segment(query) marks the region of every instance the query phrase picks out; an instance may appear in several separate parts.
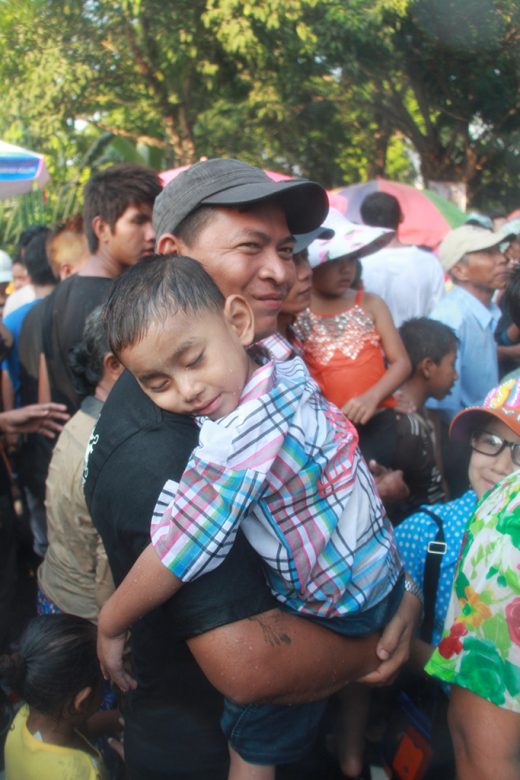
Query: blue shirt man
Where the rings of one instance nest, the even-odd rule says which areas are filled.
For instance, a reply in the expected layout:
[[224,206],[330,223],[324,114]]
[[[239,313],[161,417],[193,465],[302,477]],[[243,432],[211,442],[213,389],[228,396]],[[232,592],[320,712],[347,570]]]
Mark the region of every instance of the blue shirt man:
[[440,401],[430,400],[427,405],[431,408],[442,410],[449,419],[464,408],[476,405],[481,402],[489,390],[498,384],[498,369],[496,343],[494,333],[501,312],[492,299],[494,292],[505,287],[507,276],[507,261],[499,246],[511,239],[510,235],[494,232],[478,226],[463,225],[449,233],[440,245],[439,256],[444,270],[449,273],[454,284],[454,289],[447,293],[430,314],[430,318],[438,320],[453,328],[459,341],[456,367],[458,378],[449,394]]
[[455,367],[458,377],[449,394],[440,401],[433,399],[427,403],[430,408],[442,409],[452,418],[456,413],[469,406],[475,406],[483,400],[490,389],[498,384],[498,373],[497,350],[494,332],[501,315],[499,307],[492,301],[487,306],[478,298],[462,287],[456,285],[437,305],[429,315],[431,319],[438,320],[451,327],[455,332],[459,343]]

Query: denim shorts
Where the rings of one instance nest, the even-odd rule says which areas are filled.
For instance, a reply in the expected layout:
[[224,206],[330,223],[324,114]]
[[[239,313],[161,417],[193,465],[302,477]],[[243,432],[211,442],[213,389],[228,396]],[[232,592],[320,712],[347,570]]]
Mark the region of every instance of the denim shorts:
[[[248,763],[260,765],[277,765],[291,763],[301,760],[310,752],[316,739],[321,720],[327,704],[327,700],[289,706],[279,705],[237,705],[226,699],[221,723],[221,727],[231,747]],[[359,614],[330,620],[305,616],[321,625],[345,636],[364,636],[380,629],[389,622],[397,610],[404,594],[404,573],[398,580],[392,591],[379,604]]]
[[221,727],[231,747],[248,763],[259,765],[278,765],[292,763],[302,759],[311,751],[327,704],[327,700],[290,706],[265,704],[240,706],[226,699],[221,720]]

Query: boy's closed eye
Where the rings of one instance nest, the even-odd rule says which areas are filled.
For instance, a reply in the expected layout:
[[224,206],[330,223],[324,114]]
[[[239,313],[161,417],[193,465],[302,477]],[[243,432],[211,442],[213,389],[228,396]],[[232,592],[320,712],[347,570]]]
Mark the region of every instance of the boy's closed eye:
[[164,391],[168,387],[169,383],[167,379],[157,383],[153,385],[148,385],[147,389],[152,392],[157,393]]
[[190,369],[193,368],[202,363],[204,356],[204,351],[201,351],[194,359],[190,359],[188,363],[186,364],[186,368]]

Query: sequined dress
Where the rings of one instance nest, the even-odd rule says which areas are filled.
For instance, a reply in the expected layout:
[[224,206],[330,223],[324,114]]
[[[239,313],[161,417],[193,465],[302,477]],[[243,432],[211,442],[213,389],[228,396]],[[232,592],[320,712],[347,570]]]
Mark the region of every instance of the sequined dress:
[[[341,408],[345,405],[350,398],[360,395],[375,385],[385,373],[386,369],[380,336],[371,317],[361,306],[363,291],[359,290],[353,306],[337,315],[318,315],[308,308],[298,316],[292,328],[296,344],[302,351],[304,359],[311,374],[317,382],[326,398]],[[391,395],[380,403],[380,407],[395,407],[395,399]]]

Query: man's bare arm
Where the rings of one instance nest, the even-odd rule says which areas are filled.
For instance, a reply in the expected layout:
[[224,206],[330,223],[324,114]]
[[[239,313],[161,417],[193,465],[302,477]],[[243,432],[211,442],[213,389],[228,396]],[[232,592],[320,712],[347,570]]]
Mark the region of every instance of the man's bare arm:
[[189,640],[188,644],[193,655],[212,684],[225,695],[240,704],[264,701],[287,704],[321,699],[341,689],[344,685],[367,675],[367,680],[376,684],[388,683],[408,657],[410,642],[420,610],[419,600],[407,592],[398,611],[382,635],[376,633],[360,638],[347,638],[300,617],[296,617],[277,609],[218,628]]

